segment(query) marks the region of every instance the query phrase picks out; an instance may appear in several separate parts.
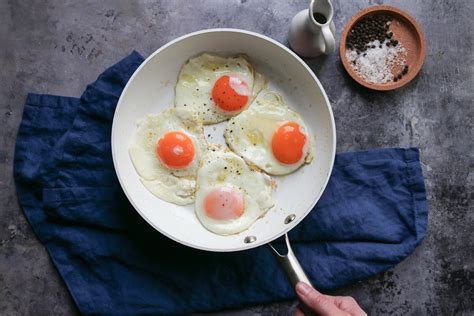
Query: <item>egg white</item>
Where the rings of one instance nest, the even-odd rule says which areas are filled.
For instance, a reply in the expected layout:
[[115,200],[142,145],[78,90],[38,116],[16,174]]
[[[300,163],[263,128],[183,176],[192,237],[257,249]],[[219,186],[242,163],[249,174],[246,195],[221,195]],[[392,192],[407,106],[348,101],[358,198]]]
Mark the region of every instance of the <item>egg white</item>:
[[245,56],[241,55],[233,57],[223,57],[206,53],[190,59],[187,63],[183,66],[179,74],[175,89],[175,108],[185,108],[197,114],[197,117],[205,124],[212,124],[227,120],[231,117],[236,115],[240,112],[225,112],[215,105],[212,99],[212,92],[215,82],[221,77],[225,75],[234,75],[245,81],[252,92],[247,105],[248,106],[261,90],[265,88],[266,84],[266,78],[261,74],[256,72]]
[[[300,115],[288,107],[283,101],[281,96],[275,92],[267,91],[261,93],[247,109],[229,121],[224,132],[224,137],[226,142],[231,149],[242,157],[249,163],[256,166],[267,173],[273,175],[283,175],[291,173],[306,163],[310,163],[313,157],[312,153],[311,138],[309,131]],[[274,132],[283,124],[289,121],[294,121],[300,125],[303,133],[307,136],[307,142],[303,150],[303,156],[299,161],[293,164],[286,164],[282,163],[275,158],[272,152],[271,143]]]
[[[165,201],[180,205],[185,205],[193,202],[196,184],[196,176],[200,161],[207,148],[207,143],[204,137],[203,127],[189,111],[182,111],[174,108],[170,108],[158,114],[149,114],[139,123],[136,131],[129,148],[129,154],[132,162],[143,184],[152,194]],[[157,142],[163,135],[170,131],[179,131],[184,133],[192,140],[195,150],[195,155],[193,160],[190,165],[182,169],[176,170],[171,170],[162,164],[156,153],[156,146]]]
[[[218,146],[214,145],[206,153],[202,160],[202,165],[198,172],[197,179],[197,187],[195,205],[195,213],[199,220],[206,229],[217,234],[224,235],[236,234],[249,228],[256,220],[264,215],[274,204],[271,195],[273,184],[271,178],[265,174],[249,167],[243,159],[227,149],[222,149]],[[208,193],[215,189],[224,186],[231,187],[240,191],[244,196],[244,212],[239,218],[230,220],[216,220],[208,217],[204,209],[204,200]]]

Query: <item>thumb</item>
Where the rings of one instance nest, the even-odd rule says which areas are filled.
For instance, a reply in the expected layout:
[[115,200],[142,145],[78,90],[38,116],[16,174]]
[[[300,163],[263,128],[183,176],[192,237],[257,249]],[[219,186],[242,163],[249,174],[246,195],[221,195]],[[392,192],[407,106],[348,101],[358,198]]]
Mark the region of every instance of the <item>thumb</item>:
[[341,311],[333,302],[333,301],[326,296],[322,294],[307,284],[302,282],[298,282],[296,286],[296,292],[298,296],[302,303],[309,307],[313,312],[319,315],[329,315],[333,316],[338,315],[348,315]]

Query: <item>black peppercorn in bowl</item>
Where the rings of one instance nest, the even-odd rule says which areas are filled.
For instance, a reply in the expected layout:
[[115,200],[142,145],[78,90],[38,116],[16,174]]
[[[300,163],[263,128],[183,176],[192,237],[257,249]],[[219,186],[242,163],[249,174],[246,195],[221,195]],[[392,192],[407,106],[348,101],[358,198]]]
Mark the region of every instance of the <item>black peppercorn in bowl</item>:
[[360,11],[349,20],[342,33],[340,43],[340,56],[344,67],[350,76],[358,83],[370,89],[377,90],[392,90],[402,87],[412,80],[419,72],[423,64],[426,52],[426,47],[424,35],[418,23],[407,13],[397,8],[386,5],[376,5]]

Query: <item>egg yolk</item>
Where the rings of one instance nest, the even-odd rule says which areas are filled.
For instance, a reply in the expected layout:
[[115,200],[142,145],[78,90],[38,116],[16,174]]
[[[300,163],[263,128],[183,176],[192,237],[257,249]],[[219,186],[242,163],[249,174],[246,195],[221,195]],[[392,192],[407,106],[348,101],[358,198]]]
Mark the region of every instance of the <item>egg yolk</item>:
[[242,110],[246,105],[249,99],[250,92],[247,83],[239,78],[234,76],[224,75],[217,80],[214,85],[212,92],[212,97],[217,107],[226,112],[233,112]]
[[179,169],[187,167],[192,161],[194,157],[195,153],[195,149],[192,141],[189,136],[184,133],[177,131],[171,131],[164,134],[157,142],[156,151],[159,158],[164,165],[171,169]]
[[306,141],[306,135],[301,131],[301,127],[298,123],[294,122],[287,122],[279,127],[273,135],[271,144],[274,157],[279,161],[286,164],[292,164],[298,162],[303,156],[303,151]]
[[242,193],[236,189],[228,187],[221,187],[211,190],[206,196],[204,200],[204,209],[208,217],[217,220],[229,220],[234,219],[239,217],[243,214],[244,210],[244,199]]

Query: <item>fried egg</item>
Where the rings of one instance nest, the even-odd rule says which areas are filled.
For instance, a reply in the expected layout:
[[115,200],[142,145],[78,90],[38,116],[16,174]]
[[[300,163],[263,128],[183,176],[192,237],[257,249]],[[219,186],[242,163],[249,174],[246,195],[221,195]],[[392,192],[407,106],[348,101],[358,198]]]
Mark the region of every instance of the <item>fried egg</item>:
[[241,156],[249,163],[272,175],[283,175],[291,173],[306,163],[310,163],[313,158],[311,144],[311,138],[308,130],[300,115],[289,108],[283,101],[281,96],[274,92],[267,92],[259,95],[249,108],[229,121],[224,133],[224,137],[229,147],[235,152]]
[[129,148],[129,155],[142,183],[152,194],[165,201],[180,205],[193,203],[196,184],[196,176],[200,161],[207,148],[207,143],[204,137],[203,127],[189,111],[182,111],[172,108],[155,115],[149,113],[139,124]]
[[210,231],[220,235],[236,234],[249,228],[256,220],[264,215],[274,204],[271,195],[273,184],[269,176],[255,169],[250,168],[242,158],[230,151],[214,145],[206,154],[202,160],[202,167],[198,170],[195,209],[197,217],[204,227]]
[[205,53],[190,59],[182,68],[179,74],[175,90],[175,108],[185,108],[196,113],[199,119],[205,124],[212,124],[224,121],[244,110],[254,99],[259,92],[264,88],[266,84],[264,76],[256,72],[253,67],[243,55],[232,57],[222,57]]

